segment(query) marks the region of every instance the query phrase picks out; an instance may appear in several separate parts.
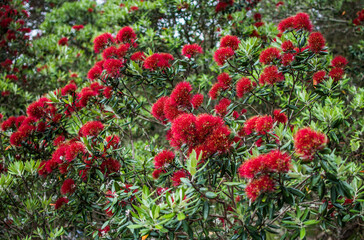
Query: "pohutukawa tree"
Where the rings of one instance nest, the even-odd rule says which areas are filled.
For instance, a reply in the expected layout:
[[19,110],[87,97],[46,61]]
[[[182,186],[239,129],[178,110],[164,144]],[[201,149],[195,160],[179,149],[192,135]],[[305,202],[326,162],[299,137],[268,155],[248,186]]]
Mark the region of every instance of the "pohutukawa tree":
[[[0,230],[0,236],[48,238],[64,235],[78,238],[133,239],[265,239],[272,236],[279,236],[283,239],[307,238],[311,232],[320,231],[339,238],[351,233],[360,234],[357,228],[362,222],[363,201],[360,162],[346,160],[360,147],[348,149],[340,129],[340,125],[350,125],[349,114],[358,109],[354,105],[344,112],[342,91],[355,91],[348,86],[345,76],[346,58],[339,56],[331,59],[323,37],[319,32],[312,32],[313,27],[307,14],[300,13],[279,23],[278,28],[271,26],[270,38],[226,35],[220,38],[219,49],[206,53],[199,43],[189,43],[182,47],[180,57],[167,52],[140,49],[137,39],[143,36],[130,27],[123,27],[117,34],[103,33],[94,39],[94,51],[102,57],[88,72],[89,83],[81,89],[74,81],[29,105],[24,116],[12,117],[2,120],[1,149],[5,154],[0,169],[1,212],[0,222],[4,230]],[[203,54],[211,54],[211,61],[221,67],[217,80],[208,92],[195,87],[193,82],[186,81],[186,71],[199,64],[198,60]],[[165,141],[159,140],[155,147],[154,127],[165,132]],[[231,6],[233,2],[219,1],[216,12]],[[144,137],[149,145],[143,145],[135,139]]]

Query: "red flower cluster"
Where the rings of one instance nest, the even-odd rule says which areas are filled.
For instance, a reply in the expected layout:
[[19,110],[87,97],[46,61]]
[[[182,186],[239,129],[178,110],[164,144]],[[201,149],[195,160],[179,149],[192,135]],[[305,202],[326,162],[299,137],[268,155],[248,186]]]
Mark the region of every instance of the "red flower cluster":
[[338,55],[340,56],[337,56],[334,58],[333,59],[331,62],[331,66],[335,68],[335,67],[338,68],[345,68],[348,63],[347,59],[345,57]]
[[190,58],[196,56],[198,54],[202,54],[203,52],[202,47],[197,44],[186,44],[188,45],[184,45],[184,47],[182,49],[182,55],[187,56],[185,57]]
[[170,144],[178,149],[184,144],[186,144],[190,151],[195,150],[197,154],[203,153],[203,160],[216,153],[225,153],[229,150],[232,143],[229,137],[231,132],[222,119],[208,114],[203,114],[196,117],[192,114],[184,113],[175,119],[172,124],[171,131],[168,137]]
[[281,109],[276,109],[273,111],[274,121],[279,123],[286,124],[288,120],[288,118],[284,112],[283,113]]
[[326,73],[325,70],[322,70],[317,72],[313,75],[312,79],[313,77],[313,85],[315,85],[319,84],[324,81],[326,77]]
[[224,48],[228,47],[235,51],[236,50],[238,49],[240,41],[236,36],[227,35],[220,39],[220,48]]
[[281,55],[280,54],[280,50],[276,48],[272,47],[269,47],[261,52],[260,57],[259,59],[262,64],[269,64],[274,62],[275,60],[280,59]]
[[270,192],[274,191],[274,185],[275,187],[274,181],[269,177],[270,176],[264,175],[260,177],[252,180],[247,186],[245,190],[247,197],[253,201],[255,201],[257,197],[261,194],[265,192]]
[[55,204],[55,210],[59,209],[60,208],[65,204],[68,204],[69,200],[67,198],[63,197],[62,197],[58,199],[57,200]]
[[118,172],[120,170],[121,166],[120,162],[114,159],[110,158],[108,159],[103,161],[101,165],[100,166],[100,171],[107,176],[112,173]]
[[203,103],[204,95],[202,94],[196,94],[192,97],[191,102],[191,103],[194,109],[195,109],[199,108],[202,104]]
[[78,31],[84,28],[84,25],[75,25],[71,28],[74,29],[77,31]]
[[97,137],[99,134],[104,128],[103,124],[101,122],[97,121],[89,121],[80,129],[79,134],[81,136],[88,136]]
[[163,69],[172,67],[171,66],[170,61],[174,61],[174,57],[170,54],[166,53],[154,53],[154,54],[146,58],[144,61],[143,67],[152,71],[154,71],[158,69]]
[[179,170],[179,171],[174,172],[172,177],[171,179],[173,183],[173,186],[179,186],[181,183],[181,178],[186,178],[188,177],[187,173],[183,170]]
[[223,100],[222,98],[216,106],[215,105],[215,110],[217,114],[218,114],[222,117],[224,117],[227,113],[227,107],[231,104],[231,100],[227,99],[228,98],[223,98]]
[[155,169],[163,169],[169,166],[173,161],[175,157],[175,155],[172,151],[164,150],[163,151],[159,153],[159,154],[155,156],[154,161],[154,165]]
[[272,85],[278,82],[280,82],[284,80],[284,75],[280,72],[279,72],[277,67],[275,66],[269,66],[265,68],[261,74],[260,78],[259,79],[259,83],[262,85],[268,84]]
[[63,46],[68,45],[68,38],[67,37],[63,37],[58,41],[58,45]]
[[329,73],[329,76],[334,80],[332,81],[336,82],[342,79],[342,78],[344,74],[344,70],[341,68],[336,67],[336,68],[331,69]]
[[223,85],[225,89],[229,88],[231,83],[232,79],[227,73],[222,73],[217,77],[218,83],[219,83]]
[[294,46],[292,42],[289,40],[285,41],[281,44],[282,51],[283,50],[285,52],[292,52],[290,51],[294,50]]
[[104,50],[108,45],[115,43],[115,40],[113,36],[109,33],[104,33],[98,36],[94,39],[94,49],[95,53],[99,53],[99,52]]
[[227,8],[233,5],[234,4],[234,0],[219,0],[219,1],[216,7],[215,6],[215,11],[216,13],[222,11],[223,11]]
[[63,183],[61,189],[61,193],[65,195],[66,194],[71,194],[75,192],[76,188],[76,187],[75,183],[73,179],[66,179]]
[[305,13],[298,13],[294,16],[292,16],[285,19],[280,22],[278,26],[278,30],[279,30],[282,32],[289,30],[294,30],[292,29],[299,30],[304,30],[310,32],[312,31],[313,26],[309,18],[309,15]]
[[[291,158],[287,153],[283,153],[278,150],[273,150],[269,153],[260,155],[256,157],[250,159],[246,161],[240,166],[238,170],[241,177],[254,180],[249,183],[246,189],[247,196],[254,201],[261,192],[272,191],[274,186],[274,181],[268,176],[275,173],[286,173],[289,171]],[[270,187],[268,188],[264,187],[265,185]],[[264,182],[266,184],[260,184]]]
[[[131,27],[127,26],[125,27],[124,27],[118,32],[116,36],[116,40],[120,43],[127,43],[134,44],[137,37],[134,31]],[[137,45],[133,46],[136,47],[136,46]]]
[[308,127],[301,129],[295,134],[294,139],[294,144],[296,152],[303,159],[308,160],[312,160],[316,151],[322,149],[323,149],[327,142],[327,137],[323,134],[319,132],[317,132]]
[[252,117],[245,122],[243,130],[245,135],[249,135],[255,132],[259,134],[263,135],[271,131],[273,126],[273,120],[271,116],[265,116],[267,115],[263,116],[256,116]]
[[362,23],[363,25],[364,19],[364,9],[361,9],[363,10],[357,12],[356,14],[358,17],[353,20],[353,24],[357,26],[361,25]]
[[234,52],[232,48],[228,47],[221,47],[215,51],[214,55],[214,59],[215,61],[219,66],[223,66],[229,58],[231,58],[234,54]]
[[137,61],[141,61],[141,62],[145,60],[146,56],[144,52],[138,51],[140,52],[134,52],[136,53],[132,54],[130,58],[131,60],[136,62]]
[[310,34],[308,40],[308,44],[309,50],[315,53],[319,53],[325,46],[325,40],[321,33],[319,32],[314,32]]
[[156,103],[152,107],[152,115],[158,120],[166,124],[167,120],[172,121],[181,114],[185,112],[185,110],[190,110],[193,106],[195,109],[201,105],[203,100],[203,96],[198,94],[193,97],[191,96],[192,86],[187,82],[179,82],[174,89],[169,97],[162,97],[158,99]]

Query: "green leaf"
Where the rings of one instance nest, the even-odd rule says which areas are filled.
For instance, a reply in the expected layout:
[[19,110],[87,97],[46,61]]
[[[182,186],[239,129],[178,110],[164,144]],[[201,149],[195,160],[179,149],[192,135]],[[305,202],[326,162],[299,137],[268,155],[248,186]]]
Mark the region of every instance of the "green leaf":
[[134,224],[136,225],[128,225],[127,227],[130,229],[136,229],[144,227],[144,225]]
[[317,220],[307,220],[309,221],[305,221],[304,224],[307,225],[312,225],[317,224],[321,221]]
[[181,212],[177,215],[177,219],[180,221],[184,220],[186,217],[184,213],[182,212]]
[[205,194],[207,198],[212,198],[210,199],[215,198],[217,197],[217,194],[213,192],[206,192],[206,194]]
[[209,213],[209,205],[208,201],[206,201],[204,202],[203,211],[203,217],[205,221],[207,220]]
[[300,239],[303,239],[305,237],[306,233],[306,231],[304,227],[302,227],[300,231]]

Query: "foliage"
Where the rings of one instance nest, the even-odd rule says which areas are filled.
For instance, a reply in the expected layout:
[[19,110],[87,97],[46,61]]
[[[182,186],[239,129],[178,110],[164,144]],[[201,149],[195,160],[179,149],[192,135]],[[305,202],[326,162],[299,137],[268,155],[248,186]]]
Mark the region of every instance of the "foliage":
[[[348,64],[344,57],[332,57],[321,33],[311,32],[312,24],[307,14],[299,13],[276,26],[263,20],[248,9],[257,6],[249,1],[213,3],[209,1],[187,2],[164,1],[142,2],[127,1],[123,7],[112,0],[101,6],[88,1],[68,3],[50,13],[41,27],[48,35],[33,41],[34,51],[47,52],[44,57],[48,67],[39,72],[51,81],[44,89],[65,85],[30,103],[20,116],[1,119],[0,146],[2,157],[0,164],[0,234],[2,238],[41,239],[69,238],[88,239],[264,239],[278,237],[282,239],[307,239],[319,231],[322,237],[362,239],[363,217],[362,139],[364,126],[362,117],[364,89],[351,85],[346,73]],[[78,31],[71,27],[85,23],[84,28]],[[78,75],[72,77],[63,75],[67,70]],[[34,79],[43,79],[38,74]]]

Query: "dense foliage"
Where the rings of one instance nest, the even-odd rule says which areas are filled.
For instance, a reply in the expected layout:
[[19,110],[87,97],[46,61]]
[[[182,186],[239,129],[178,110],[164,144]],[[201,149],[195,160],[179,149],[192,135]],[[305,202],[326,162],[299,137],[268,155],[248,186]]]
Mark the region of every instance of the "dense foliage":
[[[362,118],[364,91],[348,77],[352,69],[346,57],[332,55],[324,37],[315,27],[308,14],[301,12],[280,20],[277,24],[265,22],[258,11],[261,1],[222,1],[127,1],[121,4],[117,1],[109,1],[103,4],[87,1],[64,3],[61,7],[50,12],[41,26],[45,36],[31,40],[32,48],[20,56],[14,56],[3,75],[14,72],[13,60],[36,63],[39,69],[28,75],[36,88],[32,89],[8,78],[2,83],[8,87],[13,84],[43,96],[35,98],[25,108],[7,109],[5,105],[1,118],[0,147],[2,155],[0,162],[0,237],[7,239],[240,239],[308,239],[312,238],[363,239],[363,181],[362,170],[364,122]],[[6,50],[24,42],[11,41]],[[6,104],[16,104],[12,98]]]

